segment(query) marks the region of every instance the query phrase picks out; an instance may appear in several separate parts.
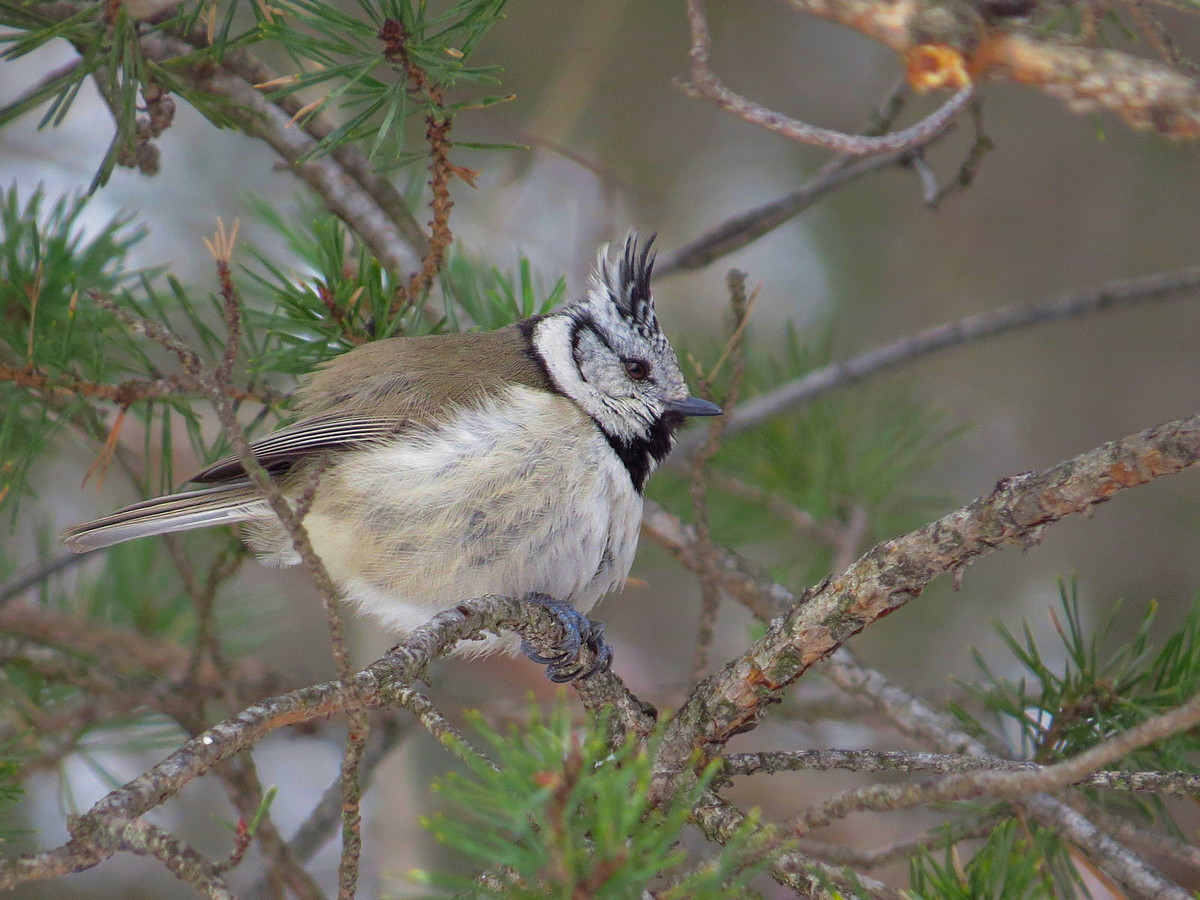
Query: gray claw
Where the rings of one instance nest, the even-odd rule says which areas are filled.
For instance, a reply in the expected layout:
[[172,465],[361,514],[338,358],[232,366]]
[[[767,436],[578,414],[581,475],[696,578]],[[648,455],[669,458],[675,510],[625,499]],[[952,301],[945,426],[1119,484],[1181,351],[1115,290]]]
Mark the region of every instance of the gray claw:
[[[532,594],[526,599],[550,611],[562,626],[565,638],[552,648],[549,655],[540,654],[526,640],[521,643],[522,652],[533,661],[547,667],[546,673],[549,680],[555,683],[564,683],[591,676],[608,668],[612,659],[612,651],[603,638],[604,626],[591,620],[569,605],[543,594]],[[584,668],[580,662],[580,650],[585,646],[594,654],[594,661],[590,667]]]

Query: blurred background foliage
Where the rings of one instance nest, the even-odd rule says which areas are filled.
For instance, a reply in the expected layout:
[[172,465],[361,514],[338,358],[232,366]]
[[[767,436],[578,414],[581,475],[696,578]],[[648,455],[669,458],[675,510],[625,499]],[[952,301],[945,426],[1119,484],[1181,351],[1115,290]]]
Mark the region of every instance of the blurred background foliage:
[[[174,485],[192,468],[226,450],[208,410],[175,390],[131,403],[123,422],[111,397],[78,386],[169,380],[175,364],[94,305],[89,290],[178,330],[215,361],[224,345],[219,282],[201,241],[218,217],[243,222],[233,273],[246,321],[235,372],[246,426],[263,432],[285,418],[295,375],[366,338],[499,326],[575,297],[598,244],[639,226],[668,251],[729,216],[793,190],[825,162],[824,151],[789,143],[685,98],[670,82],[687,68],[682,4],[470,0],[427,5],[396,0],[189,3],[170,27],[213,36],[196,60],[251,49],[277,71],[300,76],[262,89],[302,104],[295,120],[326,113],[337,123],[310,158],[355,142],[392,178],[415,222],[429,217],[427,129],[453,113],[452,243],[437,279],[410,304],[394,303],[402,284],[258,142],[238,133],[227,108],[136,51],[136,37],[163,25],[136,21],[135,9],[96,3],[52,27],[31,6],[4,0],[0,90],[0,364],[40,374],[55,389],[38,394],[10,379],[0,384],[0,569],[6,583],[58,554],[53,536],[64,526]],[[1135,132],[1103,116],[1071,116],[1051,97],[1000,83],[984,89],[983,123],[993,144],[970,188],[927,210],[915,172],[896,167],[860,180],[761,240],[704,270],[659,279],[654,292],[673,342],[704,371],[721,355],[728,333],[724,269],[735,264],[762,288],[747,333],[742,395],[752,397],[815,368],[932,324],[1101,282],[1195,263],[1195,148]],[[837,552],[819,529],[859,527],[859,551],[987,491],[999,477],[1046,466],[1107,440],[1196,409],[1195,301],[1177,301],[1042,328],[951,351],[838,392],[723,442],[710,467],[713,540],[740,549],[797,591],[829,573]],[[1036,552],[989,559],[973,567],[956,595],[944,584],[855,640],[855,649],[902,682],[956,703],[973,728],[986,724],[1046,762],[1076,751],[1188,694],[1195,681],[1200,487],[1185,475],[1122,497],[1092,520],[1063,523]],[[239,566],[229,534],[199,534],[117,548],[31,593],[45,607],[187,646],[198,638],[195,596],[212,582],[217,629],[232,655],[286,671],[298,682],[330,675],[320,614],[303,574]],[[177,724],[135,710],[86,722],[65,746],[38,730],[87,704],[86,691],[7,655],[4,660],[4,753],[34,778],[5,833],[15,847],[56,840],[62,817],[153,762],[184,733]],[[774,3],[712,4],[716,63],[732,84],[761,102],[828,126],[857,132],[899,75],[894,55],[860,36]],[[630,587],[599,609],[632,690],[668,708],[682,698],[690,670],[698,594],[694,580],[645,546]],[[1071,896],[1080,875],[1052,833],[998,827],[964,867],[946,849],[920,855],[907,875],[919,896]],[[417,736],[388,765],[367,805],[378,855],[370,890],[409,891],[405,870],[464,864],[411,823],[432,803],[426,785],[448,765],[439,748]],[[491,724],[527,716],[517,698],[546,686],[524,661],[492,660],[440,669],[438,701],[480,706]],[[876,746],[870,727],[828,709],[817,677],[755,736],[755,746]],[[265,779],[298,786],[273,807],[281,822],[297,823],[335,770],[335,758],[281,738],[263,746]],[[776,820],[854,776],[795,777],[786,792],[739,783],[737,798]],[[79,891],[93,897],[182,892],[167,876],[113,863]],[[538,739],[564,739],[562,712],[492,746],[530,760]],[[738,652],[754,628],[741,610],[722,609],[713,662]],[[652,481],[651,496],[690,516],[686,467],[675,466]],[[928,153],[931,166],[949,178],[973,140],[964,126]],[[1133,761],[1147,767],[1189,768],[1196,740],[1183,737]],[[912,825],[882,823],[870,831],[838,825],[830,838],[883,844]],[[357,658],[366,662],[392,642],[370,622],[353,622]],[[152,129],[158,160],[133,172],[122,150]],[[1131,812],[1194,829],[1185,809],[1156,801]],[[1183,51],[1196,44],[1195,19],[1168,11],[1165,20]],[[182,101],[172,113],[145,105],[146,86],[164,86]],[[392,20],[404,36],[404,53],[379,53],[380,30]],[[224,831],[190,823],[200,846],[223,847]],[[1059,712],[1087,702],[1100,711],[1062,727]],[[705,873],[722,885],[742,873],[719,858]],[[57,648],[68,663],[85,665],[97,647]],[[442,783],[459,806],[478,797],[453,778]],[[27,887],[23,896],[73,896],[74,886]],[[1047,28],[1078,29],[1079,23],[1044,8]],[[936,99],[913,99],[902,125],[933,108]],[[1110,40],[1125,48],[1142,39],[1110,26]],[[620,773],[624,792],[639,777],[632,763]]]

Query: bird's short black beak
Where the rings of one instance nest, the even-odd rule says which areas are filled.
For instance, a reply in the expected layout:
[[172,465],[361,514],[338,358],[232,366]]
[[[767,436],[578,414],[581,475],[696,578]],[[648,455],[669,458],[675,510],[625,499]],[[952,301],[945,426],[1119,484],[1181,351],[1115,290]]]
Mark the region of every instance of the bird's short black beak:
[[694,397],[690,397],[681,401],[671,401],[666,404],[668,410],[685,416],[714,416],[723,414],[723,410],[717,405],[706,400]]

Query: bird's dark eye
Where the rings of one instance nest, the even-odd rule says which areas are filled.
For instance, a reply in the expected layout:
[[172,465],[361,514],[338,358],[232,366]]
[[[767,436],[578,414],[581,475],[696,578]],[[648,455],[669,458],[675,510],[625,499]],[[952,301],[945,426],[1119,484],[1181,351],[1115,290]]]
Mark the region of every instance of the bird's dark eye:
[[647,361],[632,358],[623,360],[624,367],[627,374],[631,379],[638,381],[646,380],[650,376],[651,366]]

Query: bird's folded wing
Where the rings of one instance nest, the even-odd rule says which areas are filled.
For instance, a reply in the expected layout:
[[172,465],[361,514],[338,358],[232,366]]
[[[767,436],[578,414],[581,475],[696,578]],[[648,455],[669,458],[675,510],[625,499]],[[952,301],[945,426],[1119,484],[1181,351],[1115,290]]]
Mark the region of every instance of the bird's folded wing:
[[[250,448],[258,462],[272,474],[282,473],[302,459],[322,450],[339,449],[372,444],[389,439],[408,426],[409,421],[401,417],[349,417],[332,414],[325,414],[301,420],[253,442]],[[241,461],[232,455],[218,460],[190,478],[191,483],[216,483],[246,477]]]

